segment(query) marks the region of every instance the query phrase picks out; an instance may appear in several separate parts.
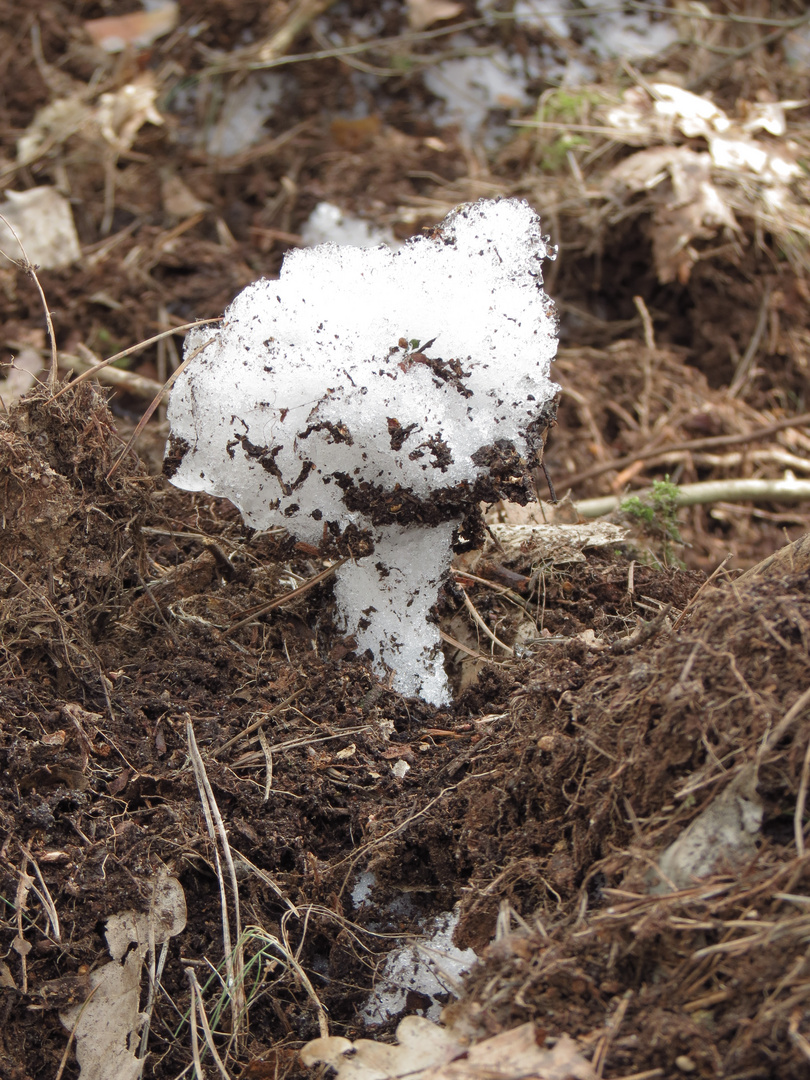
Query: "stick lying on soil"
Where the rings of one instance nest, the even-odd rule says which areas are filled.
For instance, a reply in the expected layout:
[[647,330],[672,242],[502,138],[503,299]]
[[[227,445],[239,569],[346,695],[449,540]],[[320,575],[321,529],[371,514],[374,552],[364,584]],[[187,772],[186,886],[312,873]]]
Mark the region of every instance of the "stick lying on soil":
[[[677,506],[690,506],[721,501],[728,502],[784,502],[789,503],[810,501],[810,481],[788,477],[780,479],[766,479],[756,478],[713,481],[679,486],[673,498]],[[576,502],[576,509],[583,518],[594,518],[607,514],[619,507],[626,495],[612,495]],[[651,488],[630,493],[639,497],[651,493]]]

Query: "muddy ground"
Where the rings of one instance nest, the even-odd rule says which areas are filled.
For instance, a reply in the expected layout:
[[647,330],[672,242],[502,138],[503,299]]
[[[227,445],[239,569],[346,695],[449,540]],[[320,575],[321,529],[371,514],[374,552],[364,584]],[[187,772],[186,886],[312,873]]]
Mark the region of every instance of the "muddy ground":
[[[482,957],[464,984],[447,988],[445,1019],[476,1039],[534,1020],[539,1042],[570,1034],[600,1077],[803,1077],[810,1056],[806,946],[810,862],[803,833],[809,768],[810,572],[802,545],[761,572],[737,576],[810,529],[802,503],[733,501],[610,518],[625,531],[611,543],[541,545],[532,533],[490,539],[482,554],[459,556],[438,606],[455,703],[441,710],[393,693],[335,628],[328,565],[280,530],[255,535],[227,502],[174,490],[159,473],[166,428],[159,410],[131,451],[122,451],[148,401],[135,379],[122,390],[85,381],[56,397],[39,384],[0,419],[0,1016],[0,1076],[13,1080],[80,1075],[64,1010],[86,1001],[108,956],[105,920],[124,911],[150,912],[161,872],[179,880],[187,907],[187,926],[169,940],[151,1004],[146,961],[139,1004],[152,1013],[144,1077],[193,1075],[188,969],[194,971],[228,1076],[303,1078],[298,1050],[321,1031],[368,1038],[359,1013],[389,950],[431,915],[460,907],[456,942]],[[247,43],[265,39],[291,12],[283,5],[180,0],[178,29],[148,48],[107,57],[89,44],[83,20],[130,11],[135,3],[0,3],[0,173],[11,190],[54,184],[70,197],[83,255],[73,266],[38,272],[62,356],[108,356],[173,326],[219,314],[243,285],[274,273],[316,203],[326,198],[404,237],[436,223],[458,201],[507,193],[529,198],[562,248],[546,282],[560,308],[562,401],[545,459],[556,492],[579,498],[640,491],[669,474],[676,483],[801,473],[810,442],[807,395],[809,325],[805,260],[738,198],[739,232],[698,237],[693,264],[669,282],[655,265],[656,209],[645,199],[606,196],[595,171],[629,152],[624,143],[595,136],[589,198],[571,195],[570,173],[554,173],[537,129],[507,129],[489,145],[439,123],[419,73],[453,33],[362,54],[380,86],[362,91],[356,67],[334,56],[290,65],[285,99],[254,146],[234,156],[212,156],[198,137],[230,86],[244,76]],[[36,159],[20,167],[16,142],[47,103],[79,97],[89,103],[148,76],[163,123],[140,125],[129,147],[109,157],[93,127],[53,130]],[[715,44],[741,53],[705,87],[718,104],[808,98],[806,74],[783,63],[779,37],[742,53],[764,29],[755,21],[722,23]],[[4,362],[29,346],[49,355],[40,295],[33,275],[11,263],[0,269]],[[349,40],[366,3],[331,8],[326,29],[304,25],[290,52],[323,50],[325,32]],[[466,30],[478,47],[539,48],[539,30],[482,21]],[[229,841],[234,877],[203,813],[203,791],[188,756],[192,733]],[[175,365],[183,336],[141,352],[128,370],[148,380],[163,379]],[[662,851],[709,812],[711,829],[685,870],[660,861]],[[666,68],[688,82],[700,62],[686,45],[638,65],[641,80]],[[236,944],[249,967],[242,995],[222,992]],[[628,73],[607,62],[596,73],[604,93],[620,93]],[[398,5],[389,7],[377,36],[409,33]],[[360,874],[376,875],[369,903],[351,901]],[[762,4],[744,8],[748,19],[785,14]],[[415,992],[405,1008],[417,1014],[433,1003]],[[222,889],[233,942],[223,943]],[[501,506],[489,521],[525,519]],[[202,1075],[220,1075],[203,1048]],[[395,1019],[372,1036],[391,1040]],[[317,578],[290,601],[268,605]]]

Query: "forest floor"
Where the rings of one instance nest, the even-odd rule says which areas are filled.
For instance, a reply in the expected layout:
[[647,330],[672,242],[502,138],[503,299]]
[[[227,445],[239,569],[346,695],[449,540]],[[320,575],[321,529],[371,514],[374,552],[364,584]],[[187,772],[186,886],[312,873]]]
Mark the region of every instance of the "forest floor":
[[[689,14],[631,3],[636,34],[671,29],[665,48],[618,61],[594,49],[588,9],[532,21],[503,6],[425,0],[381,5],[200,0],[150,6],[167,31],[146,45],[106,53],[90,20],[140,11],[138,3],[0,0],[0,176],[7,192],[47,188],[69,220],[58,229],[41,209],[14,219],[35,272],[10,260],[0,267],[0,398],[0,1075],[6,1080],[116,1076],[309,1077],[300,1048],[321,1034],[391,1041],[403,1015],[437,1015],[463,1040],[482,1041],[531,1021],[538,1049],[573,1048],[565,1077],[802,1077],[808,1068],[810,854],[805,839],[810,758],[810,559],[801,538],[809,529],[810,367],[810,134],[805,5],[724,2]],[[454,701],[441,709],[393,692],[337,628],[328,563],[280,529],[255,534],[228,502],[176,490],[161,476],[165,403],[127,451],[136,423],[179,362],[185,323],[218,316],[246,283],[277,272],[323,201],[401,240],[435,224],[459,202],[504,195],[528,199],[559,250],[544,284],[560,310],[560,352],[552,373],[564,389],[544,459],[561,504],[490,508],[492,535],[482,551],[458,556],[438,607]],[[401,1008],[376,1027],[366,1021],[391,948],[419,940],[452,911],[455,945],[480,957],[463,978],[440,974],[441,989],[403,975]],[[495,58],[512,81],[470,115],[441,101],[433,74],[458,85],[464,63]],[[95,362],[163,334],[93,380],[66,385]],[[46,385],[51,353],[39,284],[53,320],[61,395]],[[620,503],[605,519],[589,501],[609,495]],[[773,485],[744,500],[733,481]],[[504,1054],[500,1077],[526,1076]],[[491,76],[476,66],[469,100]],[[684,494],[715,482],[707,502]]]

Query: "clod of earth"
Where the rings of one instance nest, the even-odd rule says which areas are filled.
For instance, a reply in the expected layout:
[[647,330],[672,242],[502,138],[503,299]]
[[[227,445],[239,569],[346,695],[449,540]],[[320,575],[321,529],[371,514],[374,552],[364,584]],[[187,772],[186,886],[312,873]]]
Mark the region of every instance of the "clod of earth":
[[555,413],[557,387],[548,377],[556,347],[556,316],[542,285],[541,262],[551,254],[536,214],[524,200],[510,199],[461,205],[428,235],[410,240],[401,250],[344,248],[329,244],[287,254],[279,281],[260,280],[243,291],[229,307],[222,329],[192,331],[186,342],[186,357],[198,352],[175,385],[169,409],[171,429],[164,470],[176,486],[231,498],[250,525],[262,530],[279,523],[323,553],[353,556],[337,572],[335,592],[342,619],[361,651],[370,649],[378,674],[391,673],[394,689],[440,704],[449,698],[438,629],[431,615],[455,545],[476,545],[483,534],[479,503],[504,497],[523,504],[535,497],[530,473],[542,454],[544,434]]

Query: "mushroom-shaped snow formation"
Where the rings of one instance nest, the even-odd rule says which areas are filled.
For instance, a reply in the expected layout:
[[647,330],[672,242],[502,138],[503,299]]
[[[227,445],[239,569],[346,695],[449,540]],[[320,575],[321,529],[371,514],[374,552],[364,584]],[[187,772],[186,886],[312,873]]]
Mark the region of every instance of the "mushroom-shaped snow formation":
[[505,497],[524,504],[534,498],[531,469],[536,467],[559,388],[548,378],[556,347],[556,317],[542,286],[541,261],[550,254],[536,214],[525,201],[511,199],[460,205],[431,233],[411,240],[395,253],[384,247],[362,250],[328,244],[287,254],[278,281],[262,279],[245,289],[230,306],[220,329],[195,329],[186,342],[186,356],[196,355],[177,381],[169,404],[170,434],[164,470],[176,486],[229,498],[256,529],[282,524],[306,544],[352,556],[337,572],[336,597],[346,631],[355,636],[359,652],[370,649],[378,673],[390,672],[395,690],[441,705],[449,699],[438,628],[431,614],[455,544],[481,540],[480,502]]

